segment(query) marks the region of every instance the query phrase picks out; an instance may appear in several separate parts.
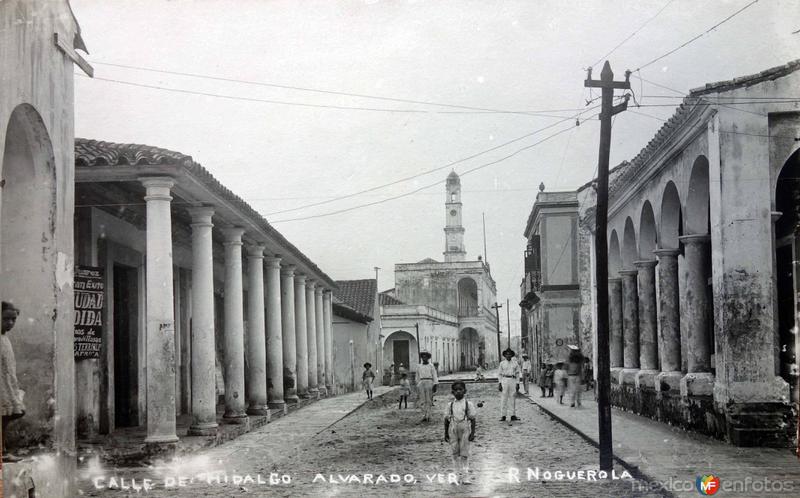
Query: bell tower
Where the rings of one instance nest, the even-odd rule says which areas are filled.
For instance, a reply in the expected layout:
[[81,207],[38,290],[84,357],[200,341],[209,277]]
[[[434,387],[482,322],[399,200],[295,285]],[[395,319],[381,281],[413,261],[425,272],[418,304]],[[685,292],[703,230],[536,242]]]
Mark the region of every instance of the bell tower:
[[444,250],[445,262],[453,262],[464,261],[466,253],[464,246],[464,234],[465,230],[462,224],[461,186],[459,176],[453,171],[447,176],[446,187],[446,225],[444,229],[446,241],[445,252]]

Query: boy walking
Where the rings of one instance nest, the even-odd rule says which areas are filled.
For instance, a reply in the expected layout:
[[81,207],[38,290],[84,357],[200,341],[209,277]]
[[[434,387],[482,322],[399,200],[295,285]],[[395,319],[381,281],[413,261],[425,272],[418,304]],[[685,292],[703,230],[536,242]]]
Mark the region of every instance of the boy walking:
[[470,484],[469,465],[470,443],[475,439],[476,419],[476,407],[465,398],[466,388],[465,383],[461,381],[455,381],[452,385],[452,393],[455,399],[449,403],[444,421],[444,439],[451,445],[454,470],[459,476],[462,484]]

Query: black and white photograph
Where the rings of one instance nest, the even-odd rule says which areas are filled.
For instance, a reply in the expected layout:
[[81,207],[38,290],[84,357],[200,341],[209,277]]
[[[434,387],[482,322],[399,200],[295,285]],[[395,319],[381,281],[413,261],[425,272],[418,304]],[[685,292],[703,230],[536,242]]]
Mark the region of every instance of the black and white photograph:
[[0,400],[2,410],[0,498],[149,497],[597,497],[797,496],[800,492],[800,0],[0,0]]

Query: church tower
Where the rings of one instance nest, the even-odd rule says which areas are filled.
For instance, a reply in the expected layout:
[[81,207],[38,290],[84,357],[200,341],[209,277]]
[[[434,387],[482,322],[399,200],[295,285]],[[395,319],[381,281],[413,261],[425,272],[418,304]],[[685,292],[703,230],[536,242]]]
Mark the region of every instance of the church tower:
[[459,176],[453,171],[447,176],[446,187],[446,225],[444,229],[446,240],[445,253],[444,251],[445,262],[453,262],[464,261],[466,253],[463,240],[465,230],[462,224],[461,186]]

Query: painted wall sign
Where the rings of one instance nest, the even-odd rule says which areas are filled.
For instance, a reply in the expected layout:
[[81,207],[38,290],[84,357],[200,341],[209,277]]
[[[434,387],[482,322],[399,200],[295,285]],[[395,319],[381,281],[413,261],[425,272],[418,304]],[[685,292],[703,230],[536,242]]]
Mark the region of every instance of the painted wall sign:
[[75,317],[74,324],[74,355],[75,359],[99,358],[102,344],[103,314],[105,294],[104,283],[104,268],[81,266],[76,266],[74,280]]

